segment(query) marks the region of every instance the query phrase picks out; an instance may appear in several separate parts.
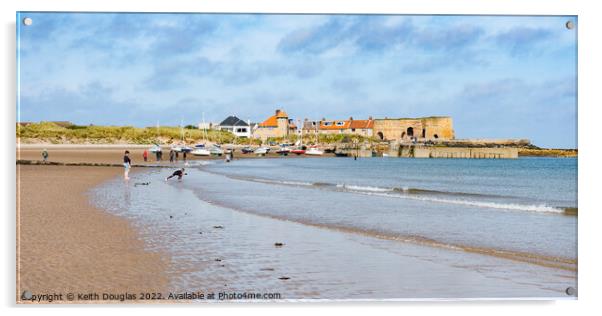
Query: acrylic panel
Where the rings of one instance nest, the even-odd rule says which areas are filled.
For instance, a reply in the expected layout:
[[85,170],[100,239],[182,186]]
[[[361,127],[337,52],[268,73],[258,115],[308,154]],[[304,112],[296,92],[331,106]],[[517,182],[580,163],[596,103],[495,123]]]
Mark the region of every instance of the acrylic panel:
[[17,12],[17,302],[24,303],[269,301],[467,299],[577,299],[577,21],[575,16],[264,14]]

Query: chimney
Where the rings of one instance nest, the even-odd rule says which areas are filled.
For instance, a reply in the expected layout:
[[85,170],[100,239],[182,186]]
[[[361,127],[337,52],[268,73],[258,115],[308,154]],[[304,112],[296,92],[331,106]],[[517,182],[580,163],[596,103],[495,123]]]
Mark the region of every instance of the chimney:
[[275,115],[278,115],[279,114],[281,110],[280,109],[276,109],[275,111]]
[[353,119],[353,117],[349,117],[349,120],[352,121]]
[[372,120],[372,116],[369,116],[368,120]]

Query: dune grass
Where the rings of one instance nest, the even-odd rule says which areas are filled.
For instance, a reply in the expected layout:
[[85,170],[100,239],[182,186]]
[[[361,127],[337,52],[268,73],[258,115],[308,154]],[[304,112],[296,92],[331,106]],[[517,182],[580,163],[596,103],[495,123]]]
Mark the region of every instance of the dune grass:
[[209,130],[205,131],[197,129],[164,126],[159,128],[153,127],[148,127],[142,128],[130,126],[87,126],[73,125],[65,127],[60,126],[51,122],[32,123],[25,126],[17,125],[16,132],[16,136],[23,142],[27,143],[44,142],[60,144],[61,143],[70,143],[77,144],[81,143],[104,144],[120,143],[141,144],[147,144],[160,143],[165,144],[180,143],[183,138],[186,143],[192,143],[206,140],[211,142],[230,143],[245,142],[241,139],[237,139],[232,133],[224,131]]

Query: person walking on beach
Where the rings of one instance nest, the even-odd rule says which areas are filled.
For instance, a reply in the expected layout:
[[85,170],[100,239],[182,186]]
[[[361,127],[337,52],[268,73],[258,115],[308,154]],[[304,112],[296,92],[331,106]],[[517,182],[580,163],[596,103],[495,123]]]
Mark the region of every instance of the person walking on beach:
[[187,158],[187,152],[185,151],[183,151],[183,160],[186,164]]
[[183,176],[188,174],[183,172],[185,171],[184,167],[173,172],[173,174],[166,178],[165,181],[167,181],[173,177],[177,176],[179,181],[180,180],[181,180]]
[[169,157],[170,163],[173,163],[174,162],[175,152],[172,150],[170,150]]
[[48,161],[48,157],[49,155],[47,149],[43,149],[42,154],[43,161],[46,162]]
[[175,161],[177,162],[179,158],[179,152],[177,151],[175,151]]
[[148,151],[145,149],[143,153],[143,158],[144,162],[147,162],[148,156]]
[[123,158],[124,164],[124,169],[125,167],[124,174],[124,178],[125,180],[129,180],[129,171],[131,167],[131,160],[129,156],[129,152],[130,151],[126,150]]

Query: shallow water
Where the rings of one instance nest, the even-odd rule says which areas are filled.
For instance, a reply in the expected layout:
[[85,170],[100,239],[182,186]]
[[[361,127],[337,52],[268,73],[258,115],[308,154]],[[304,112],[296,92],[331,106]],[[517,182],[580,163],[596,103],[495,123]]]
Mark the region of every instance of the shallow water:
[[[351,159],[266,159],[249,161],[237,160],[229,165],[219,162],[199,168],[189,168],[184,181],[163,182],[169,170],[151,170],[137,173],[127,186],[120,180],[114,180],[93,190],[93,199],[98,205],[117,215],[130,219],[140,230],[149,250],[168,252],[172,260],[169,273],[172,290],[280,292],[283,299],[317,298],[353,299],[374,298],[561,297],[568,286],[576,287],[576,272],[572,270],[572,263],[563,263],[553,269],[546,261],[534,264],[487,253],[470,252],[456,246],[469,245],[476,248],[533,254],[549,259],[551,255],[567,261],[574,258],[575,241],[576,218],[545,212],[491,208],[411,198],[386,196],[329,185],[301,185],[296,182],[326,182],[373,187],[399,186],[400,183],[375,183],[360,177],[350,177],[354,182],[325,175],[327,167],[319,167],[322,162],[342,169]],[[305,171],[314,170],[310,176],[287,178],[287,166],[301,160]],[[460,192],[483,194],[476,198],[484,198],[494,192],[454,190]],[[261,183],[266,180],[293,181],[293,183]],[[135,186],[134,182],[148,182],[149,186]],[[435,186],[420,189],[445,191]],[[568,195],[559,199],[563,203],[569,203]],[[274,247],[275,242],[285,243],[283,247]],[[272,168],[255,168],[254,163]]]
[[343,158],[339,159],[279,159],[255,161],[238,161],[234,164],[217,164],[206,166],[204,170],[227,176],[217,177],[194,178],[186,183],[187,187],[198,192],[206,192],[206,199],[238,209],[319,225],[346,228],[372,234],[381,234],[394,238],[414,239],[452,246],[477,248],[484,251],[503,251],[521,255],[532,254],[550,260],[559,259],[572,262],[576,260],[577,216],[564,216],[560,206],[576,206],[576,160],[540,158],[511,160],[421,159],[361,159],[357,161]]

